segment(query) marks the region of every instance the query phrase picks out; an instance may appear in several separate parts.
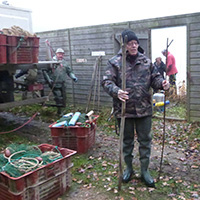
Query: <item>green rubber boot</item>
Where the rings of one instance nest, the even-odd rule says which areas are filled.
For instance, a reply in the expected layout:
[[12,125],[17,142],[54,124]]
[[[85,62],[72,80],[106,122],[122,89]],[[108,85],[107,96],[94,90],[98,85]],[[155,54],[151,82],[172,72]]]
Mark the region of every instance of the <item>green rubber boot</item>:
[[[123,142],[123,153],[124,161],[126,165],[126,169],[124,170],[122,178],[122,182],[126,183],[130,181],[132,176],[134,173],[132,165],[133,157],[132,153],[134,148],[134,124],[132,119],[127,118],[125,121],[124,133]],[[118,124],[120,129],[120,121],[118,118]]]
[[140,160],[141,164],[141,180],[149,187],[155,187],[155,184],[153,179],[150,174],[148,169],[149,163],[149,158],[144,158]]
[[123,173],[122,181],[125,183],[128,183],[131,179],[131,178],[134,173],[132,166],[127,166]]
[[[126,165],[126,169],[124,170],[122,180],[124,183],[128,183],[131,179],[131,178],[134,173],[132,164],[133,158],[132,152],[133,150],[134,145],[134,141],[129,139],[130,140],[124,140],[127,141],[123,143],[123,149],[124,161]],[[127,144],[128,142],[128,146]]]
[[144,170],[146,171],[142,171],[141,174],[141,180],[147,185],[145,186],[151,187],[155,187],[155,183],[148,170]]

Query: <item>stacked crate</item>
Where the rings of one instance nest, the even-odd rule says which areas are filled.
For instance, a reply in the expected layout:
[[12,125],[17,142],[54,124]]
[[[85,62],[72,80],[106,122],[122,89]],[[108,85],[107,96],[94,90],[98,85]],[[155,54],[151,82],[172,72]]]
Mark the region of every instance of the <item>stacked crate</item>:
[[86,127],[88,126],[83,127],[78,125],[65,127],[63,126],[57,127],[53,127],[54,123],[49,126],[51,130],[52,144],[55,145],[62,147],[68,148],[76,151],[80,154],[85,153],[95,144],[95,136],[97,125],[96,123],[99,116],[97,115],[95,115],[93,120],[88,124],[90,126]]
[[12,36],[1,34],[0,35],[0,64],[23,64],[36,63],[38,62],[39,50],[39,37],[35,37],[17,36]]
[[[58,151],[59,150],[63,157],[63,158],[54,161],[46,165],[42,166],[37,169],[27,173],[21,176],[16,178],[10,177],[7,173],[3,172],[0,173],[0,199],[3,200],[45,200],[56,199],[60,196],[64,194],[70,187],[71,183],[71,174],[70,170],[73,166],[71,162],[71,156],[77,152],[72,150],[58,147]],[[55,146],[47,144],[42,144],[38,146],[41,150],[43,152],[54,150]]]
[[6,35],[0,34],[0,64],[6,64],[7,62],[7,36]]

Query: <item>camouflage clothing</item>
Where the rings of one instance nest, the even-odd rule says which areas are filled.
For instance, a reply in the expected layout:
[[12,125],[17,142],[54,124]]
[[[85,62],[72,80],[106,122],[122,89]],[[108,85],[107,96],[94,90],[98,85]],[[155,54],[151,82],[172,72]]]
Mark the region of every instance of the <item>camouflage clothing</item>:
[[[75,77],[74,73],[73,73],[71,68],[67,63],[65,60],[62,60],[61,64],[56,65],[55,63],[52,68],[47,71],[46,78],[47,79],[51,82],[52,81],[56,83],[57,85],[57,82],[65,82],[66,80],[66,72],[68,76],[72,79],[76,78]],[[58,61],[55,56],[53,59],[54,61]]]
[[[50,67],[48,70],[43,70],[43,74],[45,79],[48,83],[50,87],[50,88],[54,89],[52,91],[54,95],[54,100],[56,101],[56,105],[59,106],[65,107],[66,105],[66,74],[72,79],[75,81],[77,81],[77,79],[72,71],[71,67],[69,66],[65,60],[62,60],[60,64],[54,64],[51,69]],[[58,61],[56,57],[56,55],[53,59],[54,61]]]
[[[129,98],[126,102],[126,110],[125,117],[130,118],[139,118],[152,115],[152,95],[149,90],[151,86],[154,89],[162,89],[162,83],[163,79],[151,62],[146,56],[138,52],[138,54],[134,61],[134,63],[130,55],[127,55],[126,62],[126,89],[129,93]],[[118,91],[122,86],[122,55],[121,50],[118,54],[109,60],[107,65],[107,69],[103,78],[102,85],[105,91],[113,98],[113,102],[114,112],[117,117],[121,117],[121,102],[118,98]]]

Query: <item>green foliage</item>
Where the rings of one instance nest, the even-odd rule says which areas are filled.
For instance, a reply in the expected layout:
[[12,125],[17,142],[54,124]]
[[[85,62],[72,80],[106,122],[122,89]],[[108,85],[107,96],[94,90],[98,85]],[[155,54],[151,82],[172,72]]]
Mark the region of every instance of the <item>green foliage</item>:
[[[173,101],[170,105],[166,105],[166,111],[165,113],[166,117],[170,117],[179,118],[186,119],[186,110],[187,112],[186,104],[180,103],[173,103]],[[163,117],[163,112],[160,112],[156,111],[155,107],[154,110],[155,110],[154,113],[157,117],[158,116]]]
[[178,104],[172,107],[167,110],[167,116],[175,117],[180,118],[186,118],[186,109],[187,109],[185,104]]

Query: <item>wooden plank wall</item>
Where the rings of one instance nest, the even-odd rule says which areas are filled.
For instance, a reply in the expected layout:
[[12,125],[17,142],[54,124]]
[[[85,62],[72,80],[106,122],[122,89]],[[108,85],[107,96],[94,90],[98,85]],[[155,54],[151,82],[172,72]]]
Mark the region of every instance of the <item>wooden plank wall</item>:
[[[105,70],[107,60],[113,56],[118,51],[119,45],[116,40],[116,36],[120,34],[123,29],[130,28],[137,34],[143,43],[147,56],[151,57],[150,30],[154,28],[162,28],[178,26],[187,26],[187,80],[188,120],[195,121],[195,120],[200,121],[200,22],[200,13],[192,13],[194,14],[189,14],[174,16],[151,19],[111,24],[84,27],[50,31],[37,33],[40,38],[40,60],[45,60],[45,47],[44,43],[45,39],[48,39],[55,50],[59,47],[62,47],[66,52],[66,60],[71,64],[73,69],[79,80],[74,85],[71,80],[67,77],[67,94],[68,102],[76,104],[82,103],[86,105],[91,84],[92,73],[93,73],[95,61],[98,57],[91,56],[91,52],[98,51],[104,51],[106,55],[102,57],[101,72],[101,81],[102,79],[102,75]],[[100,95],[101,106],[112,106],[112,99],[105,93],[101,86],[101,97]],[[79,63],[78,64],[77,59],[84,59],[88,62]]]
[[[108,59],[113,56],[113,42],[112,27],[104,25],[106,26],[77,28],[61,30],[45,32],[36,34],[40,37],[40,60],[45,60],[45,50],[46,52],[45,41],[47,38],[50,43],[55,51],[59,46],[65,50],[65,58],[72,67],[75,74],[78,78],[78,83],[73,83],[67,75],[67,96],[68,102],[76,104],[87,104],[88,96],[90,91],[92,74],[94,70],[94,66],[99,56],[91,56],[92,52],[101,51],[105,51],[105,56],[102,56],[101,69],[101,83],[102,77],[103,69],[106,65]],[[110,106],[111,102],[111,98],[103,91],[102,87],[100,87],[101,93],[100,97],[101,101],[101,106],[108,103]],[[90,103],[93,104],[93,97]],[[84,62],[80,62],[81,59]],[[98,83],[98,80],[94,82]],[[92,90],[94,95],[94,88],[93,90]]]
[[188,103],[189,101],[188,108],[188,118],[192,121],[200,121],[200,15],[195,15],[194,17],[193,15],[191,22],[188,27],[188,41],[189,39],[188,46],[189,53],[188,72],[188,82],[189,86]]

